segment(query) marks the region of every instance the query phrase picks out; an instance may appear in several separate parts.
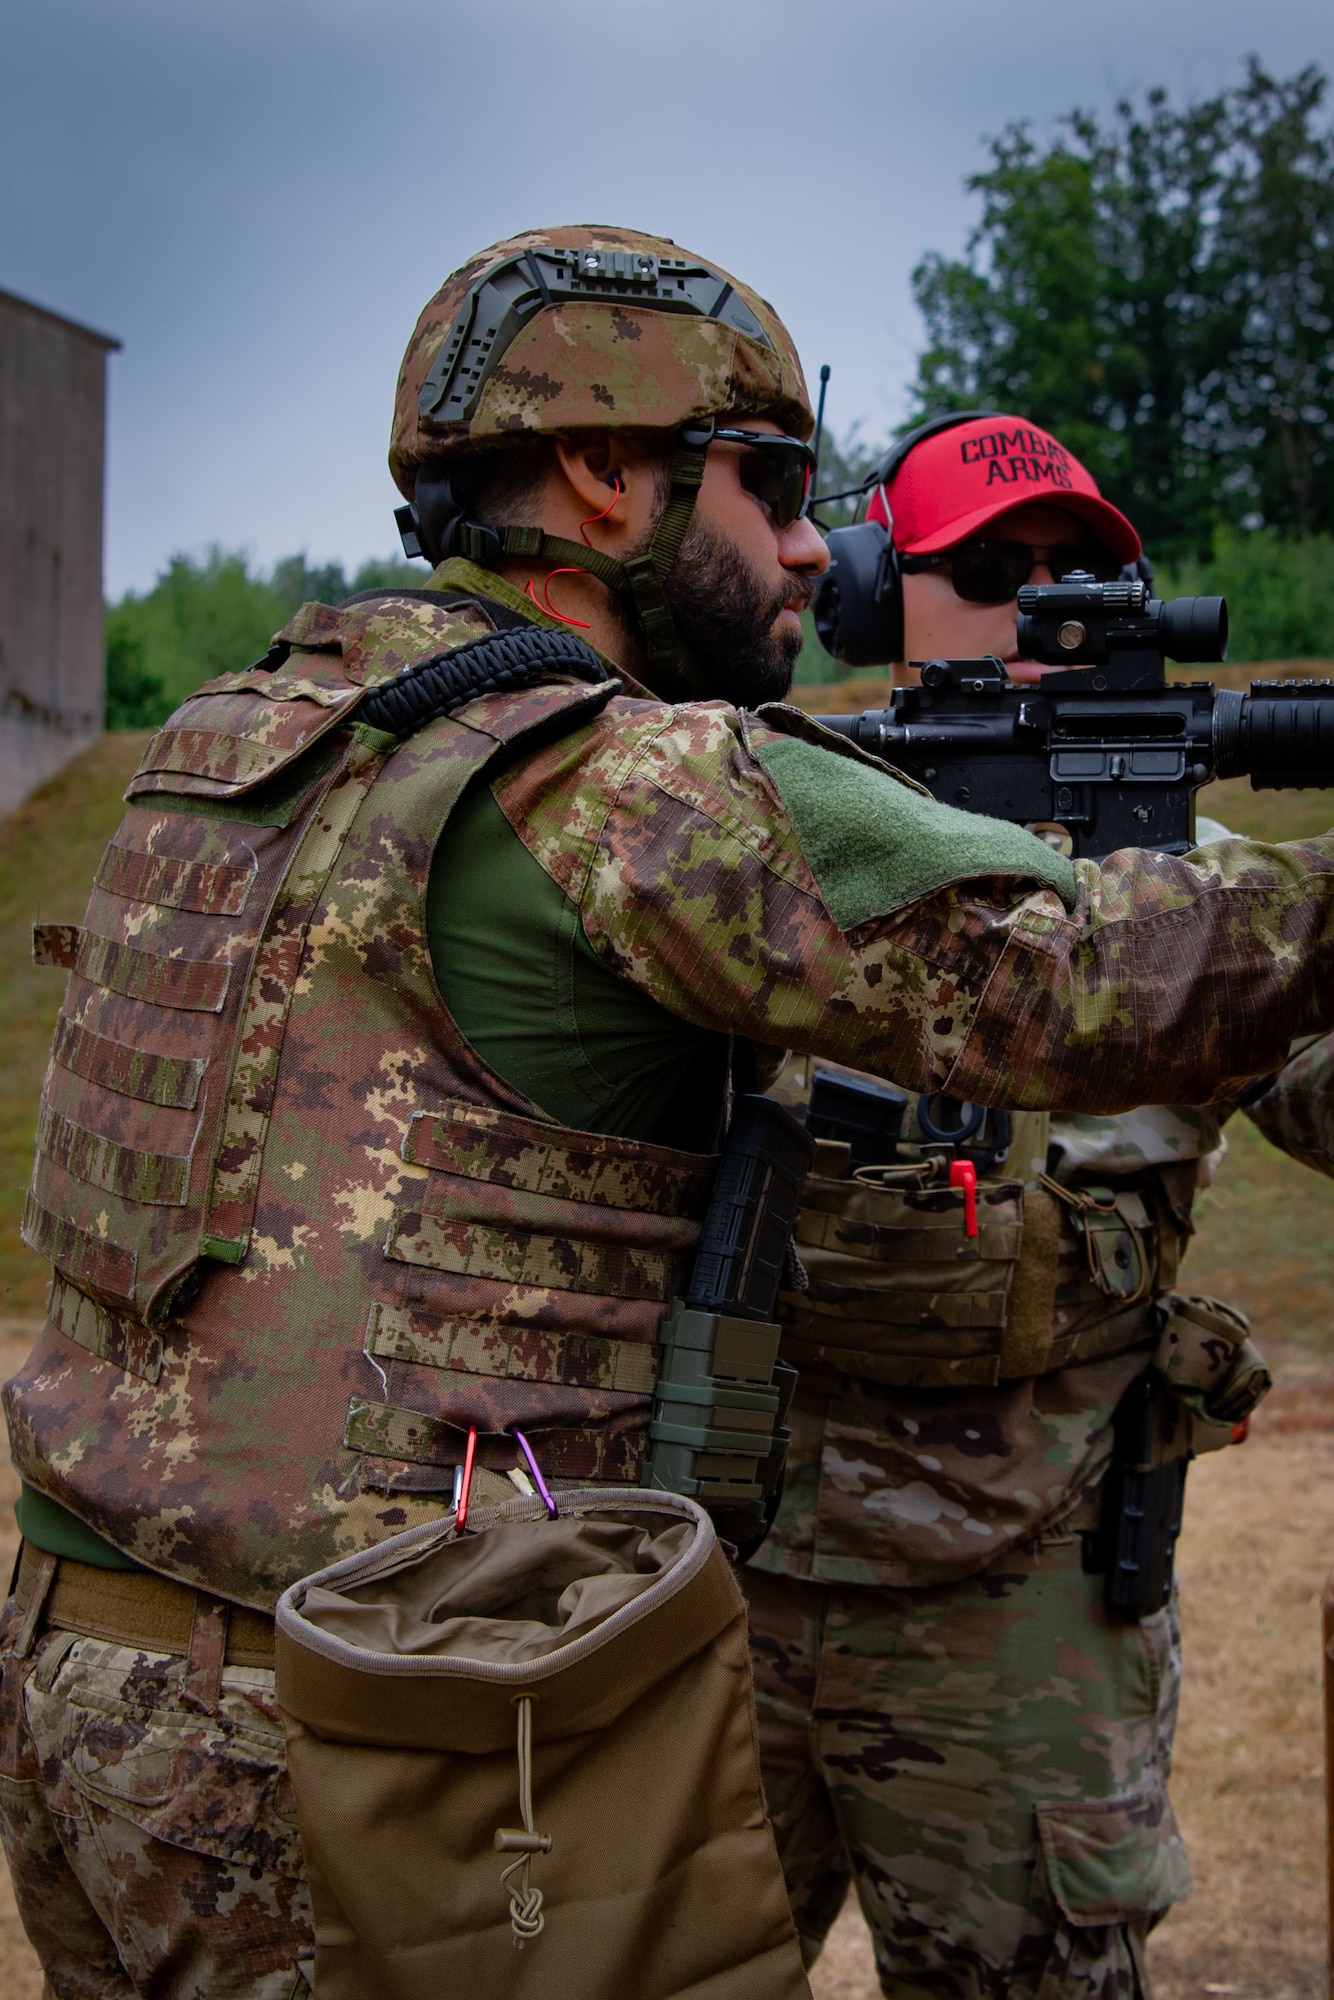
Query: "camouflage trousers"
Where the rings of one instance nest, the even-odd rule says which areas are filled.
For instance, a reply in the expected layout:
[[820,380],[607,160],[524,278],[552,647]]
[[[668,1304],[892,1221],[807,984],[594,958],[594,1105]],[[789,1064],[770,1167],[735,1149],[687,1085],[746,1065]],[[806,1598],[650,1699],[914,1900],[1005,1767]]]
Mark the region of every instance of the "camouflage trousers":
[[297,1957],[314,1952],[308,1897],[271,1668],[226,1667],[217,1699],[201,1704],[183,1683],[183,1660],[52,1630],[22,1659],[12,1649],[19,1619],[13,1599],[5,1606],[0,1684],[0,1828],[21,1920],[46,1972],[45,1995],[61,2000],[293,2000],[310,1992]]
[[808,1965],[816,1958],[852,1879],[872,1932],[883,1992],[900,2000],[1129,2000],[1148,1991],[1142,1946],[1154,1919],[1190,1889],[1189,1871],[1166,1788],[1181,1671],[1175,1606],[1136,1624],[1104,1612],[1101,1577],[1082,1575],[1078,1541],[1015,1553],[964,1582],[918,1591],[832,1586],[746,1570],[756,1695],[766,1796]]

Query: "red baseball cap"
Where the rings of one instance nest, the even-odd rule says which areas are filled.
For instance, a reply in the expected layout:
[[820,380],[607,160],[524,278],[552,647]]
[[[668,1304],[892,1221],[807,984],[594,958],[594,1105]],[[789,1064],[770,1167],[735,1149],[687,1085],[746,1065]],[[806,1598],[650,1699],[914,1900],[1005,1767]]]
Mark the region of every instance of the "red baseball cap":
[[1029,501],[1054,505],[1086,522],[1105,546],[1123,562],[1133,561],[1141,552],[1140,538],[1127,518],[1102,497],[1093,476],[1054,436],[1019,417],[1001,414],[969,419],[925,438],[911,450],[888,484],[889,521],[883,485],[875,487],[866,518],[890,525],[895,546],[902,552],[932,554],[978,534],[1000,515]]

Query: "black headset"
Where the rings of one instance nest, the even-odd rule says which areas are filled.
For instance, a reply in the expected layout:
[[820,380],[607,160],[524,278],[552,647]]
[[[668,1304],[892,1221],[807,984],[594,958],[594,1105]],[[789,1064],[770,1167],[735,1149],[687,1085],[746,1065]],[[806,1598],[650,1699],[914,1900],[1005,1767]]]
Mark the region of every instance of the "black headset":
[[[833,657],[849,667],[883,666],[903,658],[904,636],[902,577],[891,514],[888,526],[872,520],[833,530],[826,537],[831,566],[817,586],[812,608],[820,642]],[[938,414],[895,441],[876,463],[861,489],[869,494],[883,487],[885,509],[889,515],[888,486],[911,452],[929,437],[977,419],[1002,415],[994,410],[975,409]]]

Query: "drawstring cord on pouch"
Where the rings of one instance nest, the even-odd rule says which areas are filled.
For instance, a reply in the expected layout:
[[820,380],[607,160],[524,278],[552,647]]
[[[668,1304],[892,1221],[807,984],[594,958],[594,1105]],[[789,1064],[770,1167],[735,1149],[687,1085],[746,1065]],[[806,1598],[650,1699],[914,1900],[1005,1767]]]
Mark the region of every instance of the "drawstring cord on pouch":
[[[1139,1227],[1122,1208],[1116,1191],[1108,1188],[1072,1189],[1043,1172],[1038,1176],[1040,1184],[1070,1212],[1082,1229],[1090,1276],[1099,1290],[1126,1306],[1140,1303],[1152,1290],[1153,1266],[1148,1247]],[[1133,1250],[1135,1269],[1133,1284],[1128,1278],[1124,1286],[1113,1283],[1098,1252],[1096,1231],[1108,1231],[1109,1225],[1116,1233],[1125,1237]]]
[[[519,1857],[500,1872],[509,1893],[511,1924],[516,1948],[522,1949],[525,1943],[541,1934],[545,1924],[542,1891],[531,1885],[529,1874],[533,1854],[551,1852],[552,1838],[535,1831],[532,1806],[532,1694],[524,1694],[514,1697],[518,1713],[517,1750],[521,1828],[499,1828],[493,1836],[496,1852],[515,1854]],[[517,1873],[520,1877],[517,1885],[509,1879]]]

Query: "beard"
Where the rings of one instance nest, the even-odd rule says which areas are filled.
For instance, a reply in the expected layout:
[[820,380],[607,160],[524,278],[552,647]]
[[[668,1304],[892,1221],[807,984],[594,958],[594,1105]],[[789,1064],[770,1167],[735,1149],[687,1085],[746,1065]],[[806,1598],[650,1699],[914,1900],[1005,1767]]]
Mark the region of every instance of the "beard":
[[774,629],[777,618],[787,608],[801,610],[810,604],[815,589],[811,578],[791,573],[777,589],[769,586],[746,564],[733,544],[706,522],[696,519],[689,529],[677,559],[663,586],[679,638],[699,667],[711,698],[721,698],[736,707],[752,708],[787,696],[803,641],[801,632]]

